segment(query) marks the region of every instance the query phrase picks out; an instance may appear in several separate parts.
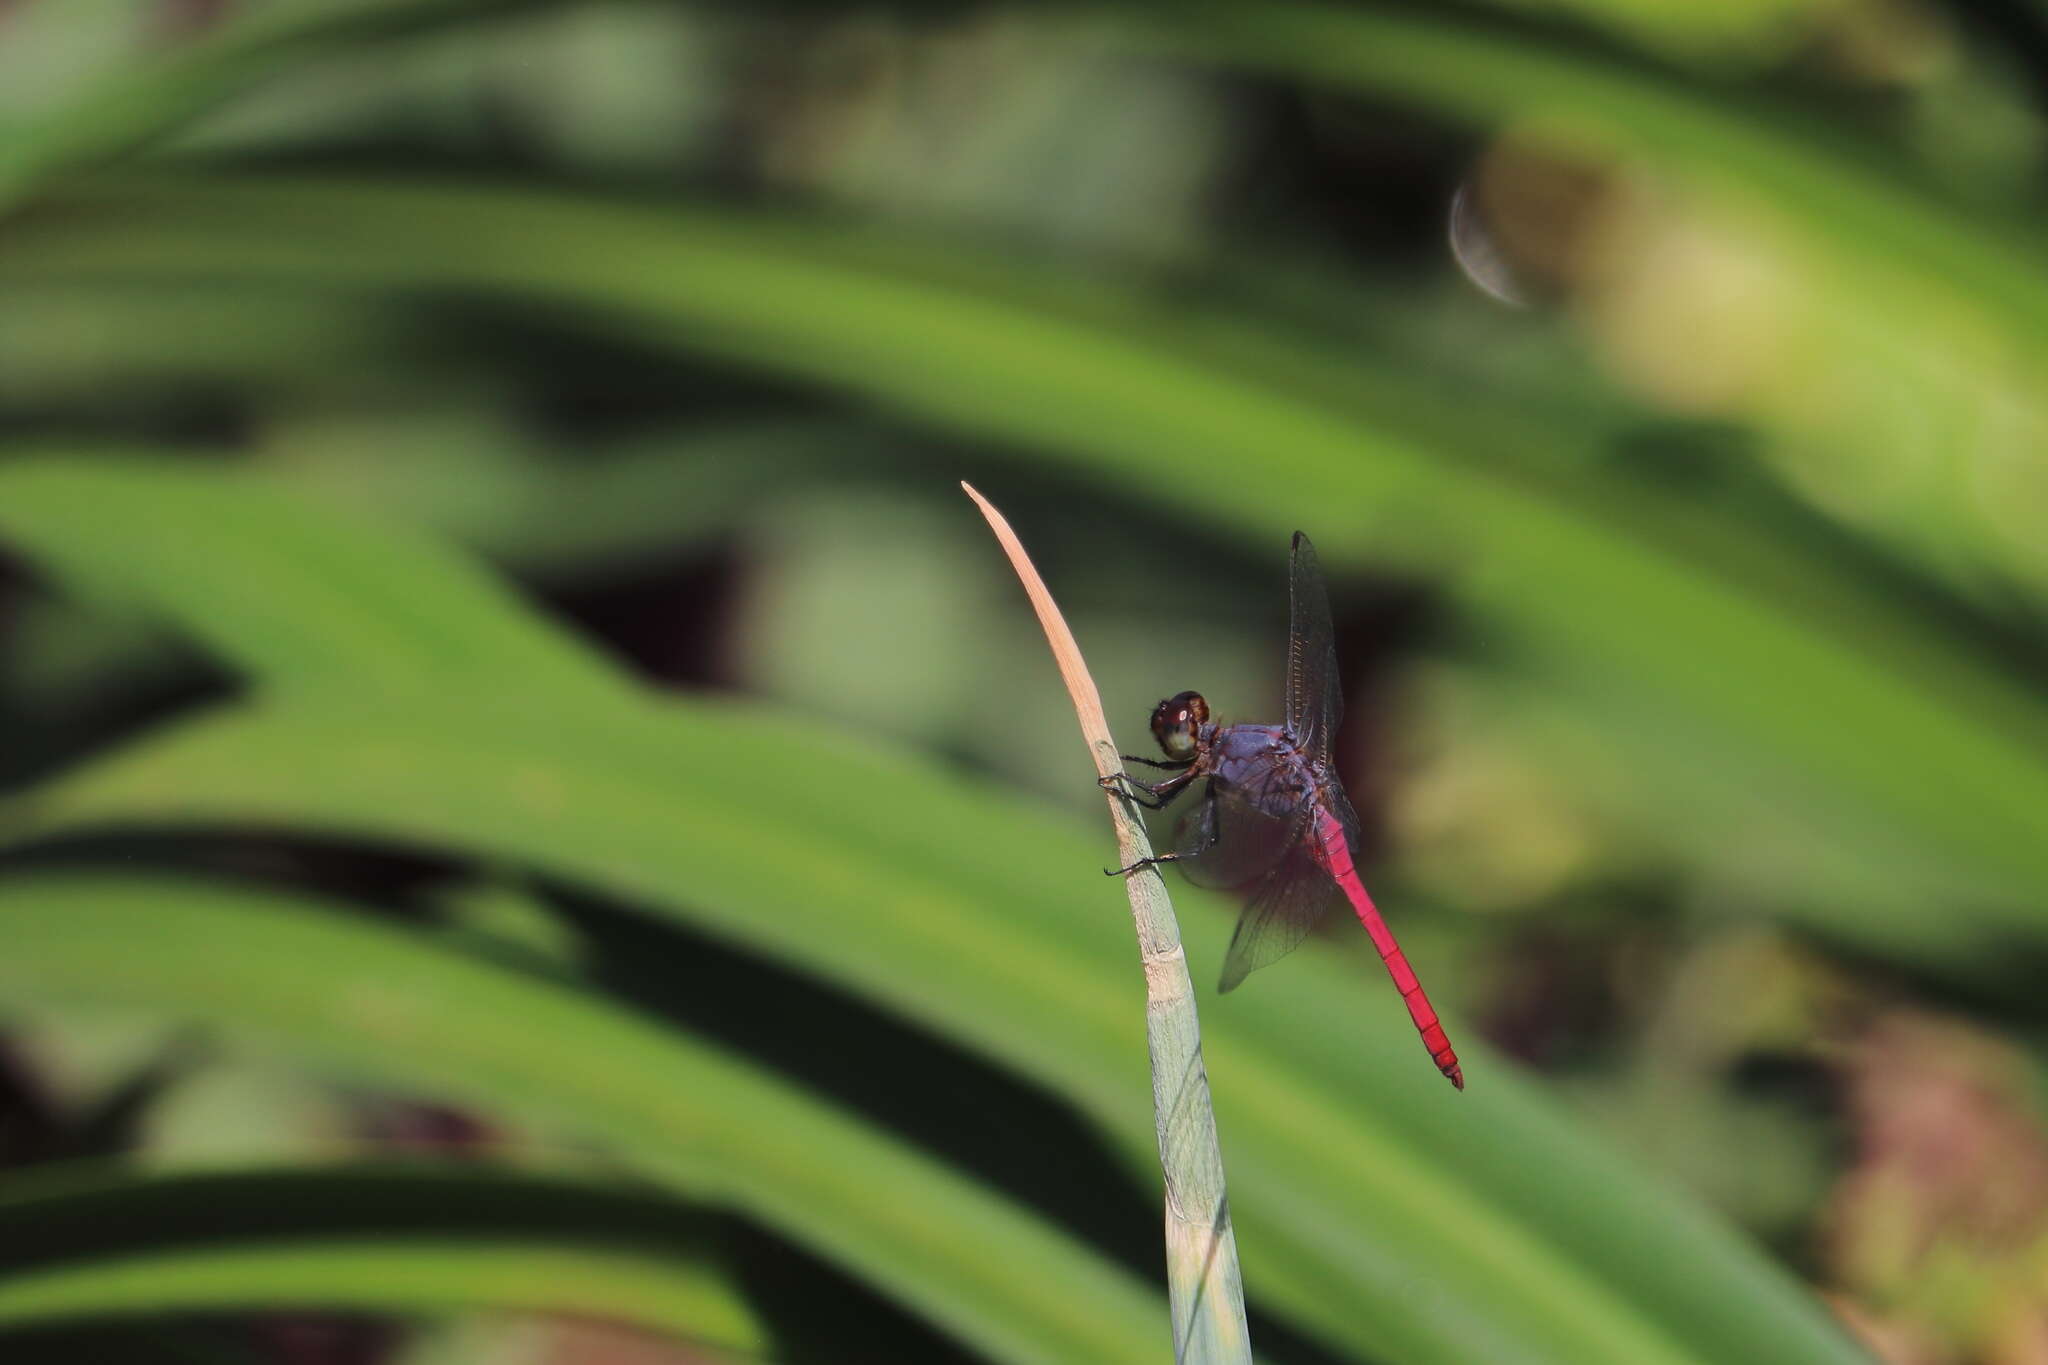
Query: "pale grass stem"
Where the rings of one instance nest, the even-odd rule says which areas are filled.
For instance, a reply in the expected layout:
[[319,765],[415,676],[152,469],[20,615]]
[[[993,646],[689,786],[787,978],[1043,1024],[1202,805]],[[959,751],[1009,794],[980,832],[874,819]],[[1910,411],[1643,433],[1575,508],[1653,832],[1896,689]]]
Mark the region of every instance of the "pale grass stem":
[[[1170,900],[1156,867],[1125,878],[1143,965],[1156,1132],[1164,1183],[1166,1261],[1176,1361],[1202,1365],[1251,1361],[1238,1263],[1191,982]],[[1073,703],[1099,776],[1107,777],[1123,770],[1095,685],[1065,620],[1005,518],[964,481],[962,487],[980,508],[1015,569],[1038,616]],[[1123,866],[1151,855],[1150,839],[1133,803],[1112,793],[1107,800]]]

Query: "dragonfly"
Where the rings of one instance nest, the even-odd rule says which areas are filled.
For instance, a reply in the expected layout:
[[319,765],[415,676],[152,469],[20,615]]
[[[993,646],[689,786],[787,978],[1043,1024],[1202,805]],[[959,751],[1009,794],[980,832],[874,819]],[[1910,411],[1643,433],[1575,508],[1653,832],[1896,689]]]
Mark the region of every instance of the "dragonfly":
[[1173,862],[1198,886],[1243,892],[1246,900],[1221,972],[1220,990],[1228,993],[1253,971],[1291,953],[1336,904],[1348,905],[1370,935],[1434,1063],[1459,1091],[1464,1085],[1461,1066],[1429,998],[1357,873],[1360,825],[1336,774],[1330,750],[1343,713],[1330,609],[1314,546],[1297,530],[1292,541],[1289,636],[1283,724],[1217,724],[1203,695],[1187,690],[1157,703],[1149,724],[1166,760],[1121,754],[1122,759],[1174,773],[1149,784],[1123,771],[1100,779],[1100,786],[1159,811],[1201,782],[1201,796],[1178,819],[1171,850],[1107,872],[1125,877],[1142,869]]

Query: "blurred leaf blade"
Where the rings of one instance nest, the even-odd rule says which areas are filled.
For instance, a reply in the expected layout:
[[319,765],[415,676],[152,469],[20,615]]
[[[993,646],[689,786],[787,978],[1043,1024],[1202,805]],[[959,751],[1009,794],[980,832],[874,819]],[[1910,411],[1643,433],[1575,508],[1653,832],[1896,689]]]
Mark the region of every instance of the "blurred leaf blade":
[[[1152,1128],[1129,1062],[1143,1054],[1137,1012],[1123,999],[1129,943],[1114,917],[1046,916],[1048,905],[1080,901],[1062,867],[1092,872],[1090,841],[986,808],[986,799],[745,708],[707,707],[687,725],[680,707],[660,726],[419,711],[397,726],[365,712],[321,706],[202,722],[46,795],[37,827],[48,832],[104,826],[285,828],[413,843],[425,837],[470,852],[517,858],[681,911],[719,932],[836,978],[1046,1079],[1103,1119],[1149,1164]],[[1464,1358],[1447,1343],[1516,1340],[1528,1360],[1738,1360],[1690,1342],[1705,1318],[1670,1319],[1665,1294],[1695,1299],[1699,1281],[1772,1283],[1753,1251],[1617,1174],[1606,1157],[1547,1118],[1535,1093],[1506,1084],[1498,1059],[1467,1068],[1494,1074],[1483,1096],[1440,1098],[1388,1010],[1368,1029],[1356,962],[1290,963],[1290,990],[1250,1024],[1245,1010],[1223,1011],[1205,1043],[1240,1196],[1234,1203],[1251,1286],[1338,1340],[1419,1360]],[[1779,1322],[1766,1314],[1778,1351],[1828,1361],[1828,1338],[1790,1287],[1777,1286]],[[829,792],[816,802],[783,802],[771,781],[749,795],[734,774],[749,755],[778,772],[800,757]],[[950,808],[935,841],[871,851],[892,809],[936,810]],[[999,841],[1042,870],[993,884],[973,851]],[[1517,1211],[1536,1207],[1579,1224],[1569,1257]],[[1655,1292],[1624,1309],[1619,1286],[1643,1276],[1636,1239],[1658,1246]],[[868,821],[833,820],[831,790],[861,790],[876,808]],[[1222,925],[1211,917],[1188,931],[1203,961],[1220,961]],[[1542,1140],[1554,1148],[1541,1180],[1508,1157]],[[662,773],[688,769],[708,775],[682,804]],[[1409,1301],[1417,1277],[1436,1285],[1455,1312]],[[1537,1189],[1582,1178],[1569,1208]],[[1302,1034],[1337,1029],[1335,1049],[1309,1047]],[[508,736],[545,729],[549,746],[508,744]],[[1608,1240],[1609,1217],[1631,1227],[1627,1243]],[[753,802],[789,808],[780,826]],[[1760,1329],[1750,1320],[1705,1335]]]
[[628,1255],[507,1240],[483,1246],[409,1238],[402,1241],[361,1240],[325,1245],[266,1244],[252,1247],[179,1247],[154,1256],[128,1256],[20,1273],[0,1279],[0,1328],[135,1315],[272,1310],[367,1312],[401,1314],[478,1310],[576,1314],[625,1324],[690,1341],[747,1351],[751,1347],[717,1285]]
[[2016,335],[2038,341],[2048,302],[2040,266],[2048,243],[2019,224],[1998,225],[1874,167],[1869,143],[1846,135],[1815,137],[1812,123],[1787,120],[1739,89],[1651,78],[1644,68],[1603,55],[1597,47],[1538,37],[1456,15],[1411,13],[1390,7],[1289,3],[1249,12],[1229,5],[1196,4],[1197,21],[1149,31],[1169,46],[1225,64],[1267,68],[1294,78],[1387,94],[1481,124],[1523,115],[1575,117],[1598,136],[1636,145],[1684,171],[1717,179],[1799,219],[1802,230],[1934,283],[1959,288],[1980,305],[2006,318]]
[[[2009,1336],[2003,1291],[1930,1315],[1862,1273],[1872,1229],[1839,1219],[1905,1086],[1869,1103],[1858,1013],[1915,995],[2022,1050],[2048,918],[2048,540],[2048,294],[2041,26],[1971,8],[1747,0],[1724,15],[1649,16],[1637,0],[1514,0],[1443,12],[1332,0],[904,9],[300,0],[270,5],[16,7],[0,20],[0,425],[69,457],[100,440],[159,442],[373,514],[352,526],[230,481],[28,462],[0,473],[7,560],[0,605],[23,668],[0,689],[6,767],[43,783],[0,803],[0,844],[29,869],[140,845],[144,862],[265,856],[377,878],[472,857],[482,888],[541,878],[560,895],[425,941],[557,979],[583,923],[680,953],[709,931],[820,1011],[843,989],[911,1022],[893,1047],[969,1046],[1114,1135],[1138,1186],[1154,1181],[1137,1115],[1129,953],[1078,830],[876,736],[1062,790],[1033,675],[936,507],[958,473],[1018,496],[1037,542],[1108,548],[1058,566],[1136,719],[1135,675],[1201,683],[1228,708],[1263,694],[1260,569],[1298,526],[1317,533],[1348,603],[1358,789],[1394,860],[1388,902],[1472,912],[1399,923],[1426,977],[1544,1068],[1593,1134],[1483,1051],[1462,1105],[1429,1092],[1368,954],[1339,935],[1216,1009],[1209,1056],[1257,1304],[1334,1348],[1389,1362],[1844,1362],[1854,1354],[1810,1294],[1670,1189],[1697,1189],[1765,1234],[1861,1333],[1889,1318],[1961,1354]],[[775,1211],[869,1269],[862,1295],[911,1301],[990,1353],[1073,1355],[1024,1290],[950,1261],[1032,1240],[936,1252],[887,1207],[776,1150],[740,1154],[741,1186],[831,1207]],[[153,980],[102,945],[96,989],[158,1001],[120,1031],[197,1008],[288,1040],[290,1082],[326,1114],[334,1031],[253,981],[204,1001],[190,952]],[[793,710],[656,699],[492,581],[379,521],[429,527],[546,579],[566,613],[669,676],[744,678]],[[695,1189],[678,1113],[625,1090],[600,1114],[679,1189]],[[460,1032],[398,1083],[591,1106],[449,1058]],[[310,1273],[361,1284],[400,1247],[307,1236]],[[221,684],[173,634],[197,642],[242,682],[240,703],[137,732]],[[201,1084],[180,1096],[187,1136],[256,1125]],[[67,1081],[64,1006],[26,1016],[25,1044]],[[181,1266],[182,1294],[216,1293],[242,1243]],[[1188,955],[1214,963],[1223,909],[1193,896]],[[421,1241],[415,1276],[474,1274],[456,1245]],[[125,1263],[40,1291],[137,1292]],[[1109,559],[1144,565],[1152,597],[1088,575]],[[1603,1132],[1646,1153],[1661,1188],[1602,1150]],[[651,1089],[677,1079],[666,1056],[626,1047]],[[737,417],[738,454],[696,438]],[[508,1238],[544,1259],[604,1254]],[[1087,1251],[1047,1254],[1083,1283]]]
[[760,1325],[673,1217],[649,1217],[650,1198],[535,1178],[403,1166],[149,1176],[18,1175],[0,1195],[0,1219],[9,1253],[0,1271],[0,1328],[126,1315],[280,1308],[392,1313],[477,1311],[587,1315],[684,1340],[754,1353],[766,1345]]
[[[1421,15],[1381,8],[1302,3],[1262,6],[1255,16],[1228,4],[1188,3],[1164,6],[1114,5],[1125,40],[1225,65],[1277,71],[1290,78],[1386,93],[1464,119],[1490,122],[1523,113],[1569,112],[1612,135],[1635,140],[1693,170],[1726,178],[1800,215],[1809,232],[1838,236],[1846,210],[1859,232],[1851,235],[1902,267],[1961,283],[1987,306],[2018,311],[2022,333],[2036,333],[2048,306],[2037,266],[2042,243],[1984,227],[1923,190],[1872,170],[1868,157],[1743,109],[1740,90],[1649,79],[1642,70],[1556,39],[1532,41],[1526,30],[1464,16]],[[394,29],[517,8],[510,0],[378,0],[371,4],[302,4],[224,24],[212,35],[112,79],[9,143],[0,165],[0,199],[18,198],[42,176],[99,160],[161,134],[249,84]]]
[[[1528,437],[1497,421],[1474,427],[1432,404],[1412,413],[1401,390],[1342,397],[1328,369],[1241,327],[1200,330],[1144,301],[1054,278],[1050,302],[955,266],[945,276],[904,266],[902,251],[801,225],[700,210],[653,213],[556,197],[362,183],[204,182],[184,187],[115,187],[81,197],[119,212],[67,219],[55,238],[26,223],[0,236],[0,275],[21,271],[118,277],[218,270],[260,278],[401,285],[426,279],[611,311],[615,323],[674,344],[879,398],[948,428],[1016,441],[1092,476],[1120,481],[1240,535],[1279,545],[1310,506],[1324,510],[1317,534],[1334,564],[1368,555],[1443,577],[1480,621],[1512,629],[1516,654],[1631,745],[1626,761],[1662,775],[1644,789],[1681,796],[1662,822],[1674,839],[1704,829],[1702,852],[1796,828],[1803,848],[1774,858],[1779,906],[1895,954],[1931,951],[1967,920],[1982,941],[2039,927],[2035,895],[2048,879],[2048,721],[2039,697],[1936,640],[1923,648],[1955,686],[1898,675],[1820,611],[1788,612],[1805,583],[1763,591],[1686,552],[1692,529],[1609,483],[1545,474],[1498,452]],[[1955,924],[1930,927],[1921,908],[1932,900],[1964,906]],[[1684,632],[1645,633],[1644,621],[1685,622]]]
[[[15,1003],[62,999],[208,1022],[238,1037],[266,1039],[401,1089],[427,1091],[601,1136],[631,1154],[637,1167],[684,1195],[731,1203],[799,1238],[1001,1359],[1150,1358],[1164,1308],[1128,1278],[1057,1232],[969,1181],[734,1058],[654,1027],[592,997],[424,944],[407,935],[276,895],[160,880],[49,876],[8,881],[0,897],[12,951],[0,969],[0,992]],[[1000,1258],[977,1254],[994,1240],[1006,1246]],[[222,974],[218,960],[231,951],[238,970]]]
[[[623,674],[512,607],[503,585],[388,527],[374,560],[355,553],[356,535],[291,498],[250,484],[233,500],[218,499],[204,481],[160,462],[99,458],[86,462],[19,462],[6,471],[8,494],[20,516],[6,527],[15,545],[72,574],[74,583],[96,593],[169,612],[229,663],[253,675],[267,689],[446,687],[460,675],[485,688],[508,676],[561,696],[600,702],[630,695]],[[121,565],[96,563],[88,545],[116,536],[126,545]],[[238,545],[234,555],[215,555],[215,537]],[[210,536],[193,537],[190,529],[210,524]]]
[[[114,826],[269,828],[446,848],[542,867],[680,917],[846,985],[1004,1060],[1077,1101],[1150,1166],[1154,1136],[1138,1063],[1144,1048],[1127,966],[1131,949],[1092,841],[1025,804],[951,779],[842,735],[752,707],[700,702],[590,706],[533,689],[519,696],[410,695],[402,708],[340,689],[226,709],[184,724],[41,790],[9,811],[17,837]],[[1566,1129],[1496,1061],[1473,1058],[1474,1094],[1454,1096],[1415,1058],[1395,1001],[1362,994],[1356,971],[1330,956],[1303,953],[1286,992],[1218,1012],[1205,1049],[1219,1084],[1219,1123],[1241,1186],[1236,1208],[1252,1290],[1333,1341],[1406,1360],[1461,1359],[1483,1348],[1535,1361],[1735,1361],[1770,1344],[1778,1359],[1823,1362],[1850,1358],[1813,1306],[1746,1247]],[[1218,961],[1222,922],[1206,916],[1184,927],[1195,961]],[[1708,1305],[1716,1290],[1753,1310],[1731,1321]],[[1534,1143],[1551,1156],[1539,1174],[1516,1156]],[[1008,871],[991,876],[988,849],[1009,851]],[[216,537],[213,552],[231,561],[233,540]],[[347,563],[325,562],[345,592]],[[1418,1280],[1442,1296],[1417,1303]],[[1561,1243],[1553,1218],[1576,1224]]]
[[30,196],[44,181],[121,154],[183,124],[189,118],[311,57],[414,25],[508,6],[508,0],[367,0],[345,4],[312,1],[262,7],[232,15],[211,32],[110,73],[78,95],[0,140],[0,211]]

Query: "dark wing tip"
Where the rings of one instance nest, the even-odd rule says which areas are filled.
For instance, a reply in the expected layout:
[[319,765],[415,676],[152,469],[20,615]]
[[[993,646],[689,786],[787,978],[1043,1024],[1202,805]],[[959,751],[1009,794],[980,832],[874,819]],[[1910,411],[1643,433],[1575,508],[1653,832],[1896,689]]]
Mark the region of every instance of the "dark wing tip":
[[1298,552],[1304,545],[1309,543],[1308,538],[1303,531],[1297,530],[1293,534],[1291,541],[1291,547]]

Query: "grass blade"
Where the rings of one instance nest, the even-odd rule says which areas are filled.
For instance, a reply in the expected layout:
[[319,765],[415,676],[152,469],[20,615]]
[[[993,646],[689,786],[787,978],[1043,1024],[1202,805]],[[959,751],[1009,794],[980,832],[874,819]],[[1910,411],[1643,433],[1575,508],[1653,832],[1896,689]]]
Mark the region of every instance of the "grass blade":
[[509,7],[506,0],[361,0],[357,3],[298,3],[263,7],[230,15],[210,31],[130,68],[113,71],[64,104],[0,139],[0,212],[14,206],[50,178],[112,158],[182,125],[188,119],[264,80],[276,78],[343,45],[472,12]]
[[1994,316],[2038,358],[2048,309],[2048,289],[2040,268],[2044,243],[2031,223],[2001,222],[1981,205],[1953,204],[1881,169],[1883,148],[1859,147],[1855,137],[1746,99],[1742,90],[1692,83],[1600,53],[1599,49],[1460,14],[1292,1],[1256,10],[1210,3],[1188,5],[1191,18],[1141,29],[1159,47],[1233,68],[1264,69],[1300,81],[1386,95],[1481,125],[1523,116],[1570,118],[1611,145],[1626,146],[1795,222],[1803,234],[1827,244],[1829,257],[1850,253],[1864,266],[1947,290]]
[[[677,700],[596,706],[537,687],[407,689],[401,705],[339,685],[225,709],[162,731],[0,808],[0,827],[12,841],[109,828],[272,829],[464,852],[597,886],[655,915],[674,916],[841,985],[1007,1064],[1068,1098],[1119,1138],[1148,1185],[1159,1158],[1153,1110],[1129,1063],[1142,1045],[1118,963],[1129,947],[1100,868],[1102,844],[1029,803],[831,729],[753,706]],[[1415,1056],[1399,1001],[1361,987],[1377,964],[1329,951],[1290,959],[1286,992],[1241,991],[1211,1017],[1203,1048],[1231,1136],[1237,1231],[1254,1299],[1332,1343],[1375,1358],[1421,1363],[1475,1358],[1623,1365],[1699,1365],[1766,1358],[1792,1365],[1834,1365],[1857,1358],[1807,1295],[1748,1246],[1570,1124],[1497,1058],[1486,1088],[1455,1097]],[[54,565],[108,574],[124,562],[124,542],[81,525]],[[324,564],[331,590],[343,590],[357,568],[375,583],[382,540],[367,536]],[[1191,958],[1220,961],[1227,918],[1218,912],[1182,923]],[[194,499],[163,504],[194,516],[189,534],[241,524]],[[37,501],[0,496],[0,520],[36,517]],[[244,533],[212,535],[211,554],[233,564]],[[96,470],[75,486],[119,497],[116,474]],[[214,611],[200,598],[163,589],[165,610]],[[236,480],[193,474],[223,500],[242,495]],[[1004,875],[990,876],[988,849],[1005,850]]]
[[[625,700],[633,692],[622,672],[519,611],[507,587],[487,574],[461,565],[398,526],[381,529],[382,553],[370,562],[353,553],[368,528],[339,524],[333,515],[313,515],[302,501],[251,482],[226,502],[205,481],[163,461],[99,459],[85,464],[58,460],[14,462],[4,476],[26,514],[7,524],[9,538],[25,552],[77,568],[73,586],[88,595],[132,604],[140,593],[197,629],[197,638],[222,660],[261,681],[267,690],[495,686],[504,676],[594,704]],[[127,546],[122,565],[94,567],[73,555],[70,547],[114,535]],[[214,554],[215,536],[239,546],[232,557]],[[212,525],[209,537],[194,538],[172,528]],[[352,560],[349,572],[337,577],[331,566]]]
[[11,1176],[0,1200],[0,1329],[137,1314],[303,1309],[397,1314],[483,1310],[596,1317],[693,1343],[755,1354],[766,1346],[760,1327],[700,1250],[701,1231],[676,1208],[648,1195],[464,1168],[394,1166],[306,1172],[267,1170],[160,1176],[31,1172]]
[[702,350],[877,397],[951,428],[1028,443],[1069,465],[1253,538],[1284,537],[1306,503],[1331,510],[1321,546],[1332,565],[1369,556],[1440,577],[1472,618],[1508,641],[1500,653],[1614,742],[1613,760],[1646,775],[1636,794],[1656,812],[1645,824],[1700,859],[1725,863],[1727,848],[1797,840],[1801,856],[1772,859],[1761,894],[1776,911],[1921,965],[1995,956],[2008,936],[2042,932],[2039,891],[2048,884],[2048,716],[2025,687],[1863,592],[1827,589],[1839,572],[1722,528],[1706,537],[1686,505],[1599,480],[1565,478],[1502,454],[1543,436],[1507,421],[1470,422],[1403,389],[1378,395],[1281,343],[1097,290],[1024,300],[965,267],[936,278],[926,260],[786,223],[697,210],[660,213],[553,197],[371,183],[208,182],[107,189],[77,198],[52,233],[25,222],[0,235],[0,275],[234,277],[399,285],[425,280],[611,310],[614,321],[661,343]]
[[[1206,1363],[1251,1360],[1237,1254],[1191,979],[1168,893],[1156,867],[1124,880],[1137,932],[1146,986],[1146,1016],[1157,1145],[1164,1179],[1166,1256],[1176,1359]],[[981,510],[1020,579],[1045,632],[1101,779],[1120,773],[1123,767],[1094,683],[1065,620],[1006,519],[970,485],[961,485]],[[1108,802],[1124,866],[1152,853],[1144,826],[1129,800],[1112,793]]]
[[0,998],[14,1008],[40,1003],[110,1007],[209,1024],[239,1039],[325,1063],[390,1088],[467,1103],[604,1141],[641,1172],[687,1197],[728,1205],[787,1232],[993,1357],[1015,1361],[1146,1360],[1156,1356],[1156,1299],[1117,1268],[991,1192],[735,1058],[644,1022],[598,998],[433,946],[409,935],[286,897],[168,880],[46,876],[0,883],[0,917],[10,949],[0,962]]

